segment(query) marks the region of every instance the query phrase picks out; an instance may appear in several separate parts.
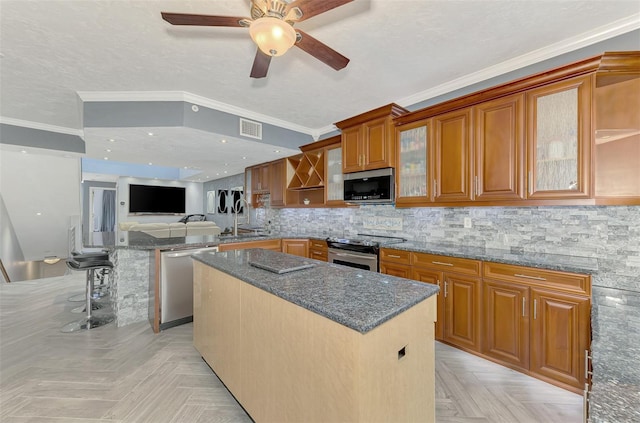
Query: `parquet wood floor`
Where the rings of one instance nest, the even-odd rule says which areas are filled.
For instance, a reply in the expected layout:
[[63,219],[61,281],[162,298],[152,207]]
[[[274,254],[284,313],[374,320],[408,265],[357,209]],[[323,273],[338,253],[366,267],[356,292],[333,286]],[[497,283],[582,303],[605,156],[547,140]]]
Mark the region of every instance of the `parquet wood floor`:
[[[81,292],[84,282],[81,274],[0,285],[0,423],[46,422],[57,423],[102,422],[203,423],[252,422],[192,346],[192,325],[178,326],[155,336],[146,322],[119,328],[110,325],[90,331],[66,334],[60,332],[59,328],[80,316],[69,311],[79,304],[66,301],[70,295]],[[438,422],[580,422],[582,418],[582,397],[439,343],[436,343],[436,413]]]

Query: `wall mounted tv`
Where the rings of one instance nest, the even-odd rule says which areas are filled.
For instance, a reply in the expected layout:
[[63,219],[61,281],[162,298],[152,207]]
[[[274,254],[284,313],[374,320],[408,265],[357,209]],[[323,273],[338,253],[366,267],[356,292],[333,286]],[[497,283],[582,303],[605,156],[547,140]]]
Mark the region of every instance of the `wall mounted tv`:
[[145,214],[149,213],[164,214],[185,214],[186,192],[185,187],[154,186],[129,184],[129,213],[136,213]]

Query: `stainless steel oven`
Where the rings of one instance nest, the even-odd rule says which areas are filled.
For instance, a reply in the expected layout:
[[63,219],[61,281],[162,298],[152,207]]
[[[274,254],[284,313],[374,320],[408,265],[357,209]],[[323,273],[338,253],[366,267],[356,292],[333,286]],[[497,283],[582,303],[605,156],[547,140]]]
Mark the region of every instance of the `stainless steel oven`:
[[378,253],[367,253],[335,248],[328,248],[328,262],[333,263],[340,264],[352,267],[371,271],[378,272]]
[[328,252],[328,262],[376,272],[379,272],[379,248],[382,246],[406,241],[406,239],[395,237],[371,235],[367,234],[359,234],[351,238],[346,239],[342,238],[334,237],[327,238]]

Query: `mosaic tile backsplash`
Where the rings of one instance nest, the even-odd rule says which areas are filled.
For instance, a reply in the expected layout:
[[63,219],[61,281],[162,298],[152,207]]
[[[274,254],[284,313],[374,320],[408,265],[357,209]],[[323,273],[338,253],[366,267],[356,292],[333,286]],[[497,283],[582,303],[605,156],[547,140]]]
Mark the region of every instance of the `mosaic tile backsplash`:
[[[640,299],[640,207],[622,206],[547,207],[417,208],[397,209],[392,206],[380,205],[343,209],[287,209],[260,211],[256,213],[258,222],[275,231],[299,233],[325,231],[327,235],[348,236],[360,233],[403,237],[411,240],[444,243],[455,245],[503,249],[518,253],[535,252],[597,258],[599,271],[592,278],[593,289],[592,326],[593,383],[590,406],[591,422],[640,421]],[[465,218],[471,223],[471,227],[465,227]]]

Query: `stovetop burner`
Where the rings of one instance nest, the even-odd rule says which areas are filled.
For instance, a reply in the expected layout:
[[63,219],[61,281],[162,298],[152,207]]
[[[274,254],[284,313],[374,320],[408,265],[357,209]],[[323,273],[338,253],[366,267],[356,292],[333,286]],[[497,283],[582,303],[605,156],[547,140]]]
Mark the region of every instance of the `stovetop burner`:
[[331,237],[327,238],[327,243],[337,244],[350,245],[355,246],[378,247],[391,244],[401,243],[407,241],[406,239],[398,237],[385,236],[366,234],[357,234],[356,236],[348,238]]

